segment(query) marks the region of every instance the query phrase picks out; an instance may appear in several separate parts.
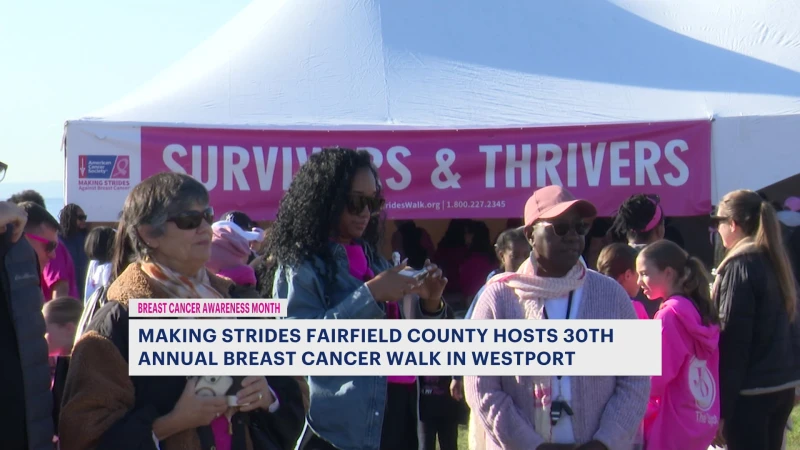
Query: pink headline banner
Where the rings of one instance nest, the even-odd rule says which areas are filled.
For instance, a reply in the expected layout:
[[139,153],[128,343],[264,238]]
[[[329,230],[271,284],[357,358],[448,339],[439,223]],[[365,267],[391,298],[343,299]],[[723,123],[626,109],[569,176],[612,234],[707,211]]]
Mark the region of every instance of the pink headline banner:
[[310,156],[326,147],[338,146],[363,149],[370,152],[382,178],[388,218],[398,219],[479,218],[509,218],[521,216],[525,201],[536,188],[553,184],[565,186],[578,197],[593,201],[601,215],[612,215],[625,198],[636,193],[659,194],[666,213],[671,216],[705,215],[711,210],[711,121],[503,129],[414,131],[294,131],[141,127],[141,170],[143,178],[162,171],[185,172],[203,182],[210,192],[213,207],[220,213],[231,210],[243,210],[257,220],[274,220],[280,200],[297,170]]

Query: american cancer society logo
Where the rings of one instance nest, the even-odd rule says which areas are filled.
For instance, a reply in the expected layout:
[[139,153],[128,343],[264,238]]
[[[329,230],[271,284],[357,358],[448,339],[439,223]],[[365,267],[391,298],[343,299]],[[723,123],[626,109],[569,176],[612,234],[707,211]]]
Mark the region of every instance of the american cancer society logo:
[[78,170],[78,182],[80,191],[100,191],[127,190],[130,186],[130,156],[126,155],[79,155]]

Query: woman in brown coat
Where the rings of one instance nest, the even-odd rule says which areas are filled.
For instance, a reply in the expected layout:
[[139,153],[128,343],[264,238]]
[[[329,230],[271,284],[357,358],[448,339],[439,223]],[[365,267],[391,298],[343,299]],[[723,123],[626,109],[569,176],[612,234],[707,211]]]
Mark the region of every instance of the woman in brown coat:
[[231,283],[209,273],[205,266],[210,254],[212,211],[208,206],[208,193],[202,184],[187,175],[172,173],[160,173],[145,180],[134,188],[126,199],[119,227],[113,262],[116,278],[108,290],[108,302],[96,315],[86,332],[75,345],[65,387],[59,425],[61,448],[65,450],[109,449],[211,450],[218,448],[237,450],[292,449],[304,426],[304,404],[299,383],[292,377],[244,377],[237,395],[238,407],[229,408],[225,397],[203,397],[195,394],[195,378],[156,376],[128,376],[128,303],[130,299],[153,298],[225,298],[236,292]]

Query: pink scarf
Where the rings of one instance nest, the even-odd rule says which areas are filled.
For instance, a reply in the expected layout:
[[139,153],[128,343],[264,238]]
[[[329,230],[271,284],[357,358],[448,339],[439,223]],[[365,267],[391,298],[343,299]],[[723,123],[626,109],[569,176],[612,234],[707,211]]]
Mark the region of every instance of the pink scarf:
[[[195,277],[187,277],[155,262],[142,262],[139,267],[147,277],[158,285],[172,298],[192,298],[196,299],[223,298],[223,296],[211,286],[210,279],[206,267],[200,270]],[[229,431],[229,418],[225,414],[213,420],[210,425],[214,436],[216,448],[220,450],[230,450],[232,446],[232,437]]]
[[[374,277],[373,271],[369,268],[367,259],[362,247],[360,244],[352,244],[348,245],[344,245],[348,258],[350,274],[357,279],[366,281]],[[394,302],[387,302],[385,305],[387,319],[401,319],[399,306]],[[399,384],[411,384],[416,381],[416,377],[412,376],[389,376],[387,382]]]

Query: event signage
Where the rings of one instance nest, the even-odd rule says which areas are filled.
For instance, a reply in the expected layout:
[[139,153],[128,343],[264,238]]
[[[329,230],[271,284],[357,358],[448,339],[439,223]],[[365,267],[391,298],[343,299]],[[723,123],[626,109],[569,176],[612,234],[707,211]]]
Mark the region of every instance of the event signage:
[[87,205],[94,220],[114,220],[127,192],[141,180],[161,171],[186,172],[202,182],[210,190],[212,206],[218,211],[243,210],[257,220],[273,220],[279,203],[298,169],[315,153],[333,145],[368,150],[380,172],[388,219],[506,218],[520,217],[526,199],[539,187],[558,183],[596,204],[601,215],[612,215],[625,197],[637,193],[658,194],[669,216],[707,215],[711,205],[711,121],[693,121],[503,129],[438,130],[308,131],[163,127],[146,126],[106,131],[112,138],[89,131],[75,131],[68,136],[76,152],[68,160],[67,193],[70,201]]
[[674,216],[707,214],[710,208],[710,121],[505,129],[414,131],[301,131],[141,127],[141,178],[166,170],[187,173],[202,181],[210,191],[213,205],[217,211],[240,209],[261,220],[274,219],[280,198],[290,185],[293,175],[312,154],[330,146],[361,148],[370,152],[381,175],[389,218],[504,218],[520,216],[526,200],[536,188],[552,184],[567,186],[575,195],[593,201],[602,214],[612,214],[626,196],[642,192],[659,194],[667,213]]

